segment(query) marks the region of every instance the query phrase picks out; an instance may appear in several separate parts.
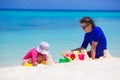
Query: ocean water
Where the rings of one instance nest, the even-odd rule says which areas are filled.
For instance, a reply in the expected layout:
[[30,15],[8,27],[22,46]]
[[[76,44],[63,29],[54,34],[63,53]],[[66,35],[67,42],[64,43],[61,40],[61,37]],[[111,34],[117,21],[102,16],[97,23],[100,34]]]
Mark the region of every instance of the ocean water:
[[[84,33],[85,33],[81,28],[79,21],[79,20],[85,16],[90,16],[95,21],[96,25],[101,27],[103,30],[107,38],[108,45],[108,49],[112,55],[112,56],[119,57],[120,57],[120,12],[108,11],[62,11],[0,11],[0,67],[12,66],[21,65],[22,59],[29,50],[35,47],[39,46],[40,42],[45,41],[49,43],[50,44],[50,48],[51,54],[54,60],[54,61],[58,61],[58,59],[62,57],[60,54],[62,50],[70,50],[81,46],[84,37]],[[90,46],[89,46],[87,50],[90,50]]]

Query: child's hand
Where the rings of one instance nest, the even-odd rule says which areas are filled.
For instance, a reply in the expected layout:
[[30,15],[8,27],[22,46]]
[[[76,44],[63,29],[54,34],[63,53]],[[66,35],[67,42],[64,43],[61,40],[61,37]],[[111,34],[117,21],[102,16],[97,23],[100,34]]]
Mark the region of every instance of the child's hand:
[[34,64],[33,62],[33,66],[37,66],[38,63],[36,61]]
[[30,64],[32,64],[33,63],[31,57],[30,60],[29,58],[27,62]]

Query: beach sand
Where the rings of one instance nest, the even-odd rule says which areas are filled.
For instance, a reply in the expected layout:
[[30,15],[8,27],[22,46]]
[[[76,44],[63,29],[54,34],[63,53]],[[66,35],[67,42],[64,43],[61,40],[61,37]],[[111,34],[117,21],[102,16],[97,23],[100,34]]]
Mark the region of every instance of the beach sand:
[[41,65],[41,64],[35,67],[28,67],[18,66],[14,67],[0,68],[0,80],[120,80],[120,58],[111,57],[109,58],[104,58],[103,60],[103,58],[95,60],[78,61],[75,61],[68,63],[55,64],[49,65]]

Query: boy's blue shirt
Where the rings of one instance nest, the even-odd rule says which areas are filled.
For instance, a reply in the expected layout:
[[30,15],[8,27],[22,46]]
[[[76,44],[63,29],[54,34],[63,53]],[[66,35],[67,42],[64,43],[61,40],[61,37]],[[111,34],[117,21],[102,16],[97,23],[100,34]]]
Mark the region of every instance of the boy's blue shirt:
[[94,27],[92,31],[90,33],[86,33],[84,37],[84,40],[81,47],[85,48],[85,50],[90,42],[90,45],[92,45],[92,41],[98,42],[98,44],[96,48],[96,56],[94,57],[99,58],[101,55],[102,57],[104,53],[103,52],[106,48],[107,50],[107,43],[106,38],[103,32],[100,27]]

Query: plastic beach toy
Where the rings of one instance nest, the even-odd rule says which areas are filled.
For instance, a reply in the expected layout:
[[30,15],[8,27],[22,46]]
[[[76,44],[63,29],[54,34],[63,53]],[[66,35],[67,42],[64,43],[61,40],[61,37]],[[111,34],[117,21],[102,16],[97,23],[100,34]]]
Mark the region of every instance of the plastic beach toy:
[[84,54],[79,51],[75,51],[71,52],[62,52],[61,55],[65,58],[61,59],[63,58],[59,59],[59,63],[65,63],[70,62],[76,60],[84,60],[84,58],[85,54]]
[[43,59],[42,64],[46,64],[46,60],[45,62]]
[[84,60],[84,54],[80,54],[78,55],[80,60]]
[[75,54],[72,53],[70,56],[70,57],[73,61],[76,57]]
[[63,58],[59,59],[59,63],[66,63],[72,61],[70,57],[66,57],[68,58],[62,59]]
[[61,55],[65,58],[69,57],[69,53],[66,53],[62,52]]
[[31,66],[32,68],[33,64],[31,64],[27,62],[23,65],[26,66]]
[[72,61],[73,60],[69,57],[67,57],[66,60],[68,62]]
[[59,63],[66,63],[67,62],[66,59],[59,59]]

